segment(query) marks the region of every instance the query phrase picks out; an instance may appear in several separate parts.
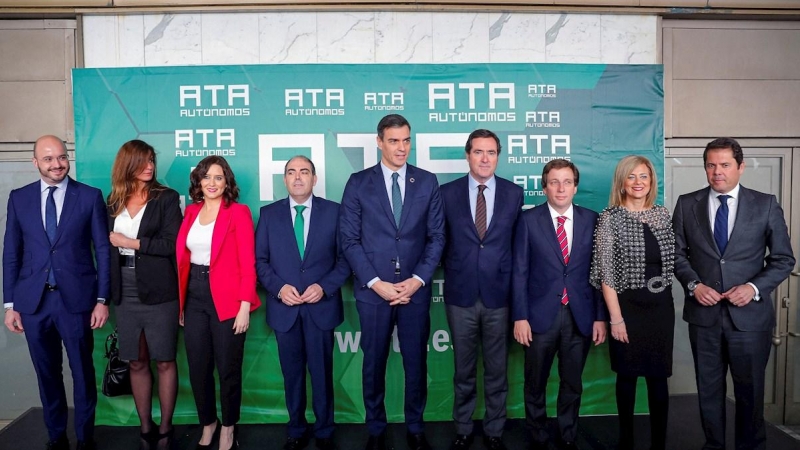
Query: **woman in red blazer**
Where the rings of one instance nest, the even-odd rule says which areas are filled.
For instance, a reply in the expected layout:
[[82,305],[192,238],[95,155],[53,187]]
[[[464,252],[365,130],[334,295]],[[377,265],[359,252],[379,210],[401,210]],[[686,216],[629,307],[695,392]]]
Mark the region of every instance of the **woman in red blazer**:
[[[190,380],[203,433],[196,448],[209,449],[218,436],[220,450],[238,448],[234,425],[239,421],[242,392],[241,378],[245,334],[249,326],[249,314],[261,304],[256,292],[256,279],[254,245],[254,227],[250,210],[246,205],[237,203],[239,191],[230,167],[224,157],[210,156],[203,159],[190,174],[190,196],[193,202],[186,207],[185,214],[176,242],[181,320],[185,328],[185,338]],[[217,419],[213,370],[215,365],[219,374],[222,422]]]

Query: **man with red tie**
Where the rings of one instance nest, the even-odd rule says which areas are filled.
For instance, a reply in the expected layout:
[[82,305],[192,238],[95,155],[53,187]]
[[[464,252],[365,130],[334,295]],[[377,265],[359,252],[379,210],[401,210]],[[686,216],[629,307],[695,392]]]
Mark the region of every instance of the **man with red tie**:
[[549,437],[546,428],[546,388],[554,357],[558,354],[560,384],[557,405],[557,419],[560,436],[556,443],[563,449],[576,448],[577,426],[582,390],[582,374],[591,343],[598,345],[604,342],[606,334],[605,322],[607,314],[601,293],[590,285],[589,277],[593,246],[593,234],[598,216],[595,212],[572,203],[579,181],[579,170],[570,160],[556,159],[546,164],[543,170],[542,181],[547,202],[521,214],[515,235],[512,316],[515,340],[525,346],[525,379],[524,392],[527,428],[532,449],[547,449]]

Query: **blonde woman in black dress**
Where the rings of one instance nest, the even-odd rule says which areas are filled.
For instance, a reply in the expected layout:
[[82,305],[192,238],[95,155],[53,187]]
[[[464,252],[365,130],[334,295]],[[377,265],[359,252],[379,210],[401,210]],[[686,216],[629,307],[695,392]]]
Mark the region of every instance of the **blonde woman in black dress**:
[[616,395],[620,428],[620,449],[633,449],[634,443],[633,414],[638,377],[644,377],[647,383],[651,430],[651,450],[665,449],[668,406],[669,401],[667,379],[672,373],[674,307],[670,289],[674,266],[674,235],[668,210],[655,202],[657,195],[657,180],[653,164],[645,157],[632,155],[624,158],[617,165],[613,179],[609,206],[601,213],[595,235],[595,246],[591,276],[592,284],[601,289],[609,312],[611,332],[610,349],[611,365],[616,374]]

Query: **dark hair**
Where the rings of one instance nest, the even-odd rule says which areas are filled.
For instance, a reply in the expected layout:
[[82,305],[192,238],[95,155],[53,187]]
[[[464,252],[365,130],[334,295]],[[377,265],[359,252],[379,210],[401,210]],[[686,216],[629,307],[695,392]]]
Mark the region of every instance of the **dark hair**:
[[718,138],[708,143],[705,148],[703,155],[703,160],[705,165],[707,159],[707,155],[709,151],[721,149],[732,149],[733,157],[737,163],[737,167],[743,163],[743,151],[739,143],[733,138],[724,137],[722,138]]
[[411,131],[411,127],[408,121],[402,115],[396,114],[389,114],[381,119],[377,127],[377,132],[378,136],[382,141],[384,132],[387,128],[399,128],[405,126],[407,126]]
[[579,179],[580,175],[577,166],[572,162],[566,159],[558,158],[550,161],[544,166],[542,174],[542,186],[545,186],[547,182],[547,175],[550,171],[559,169],[568,168],[572,170],[574,177],[574,181],[576,188],[579,184]]
[[111,177],[112,185],[111,192],[108,197],[107,202],[112,212],[112,217],[117,217],[124,209],[129,198],[136,193],[139,185],[136,178],[146,167],[151,160],[153,164],[153,176],[151,180],[146,182],[142,188],[148,201],[158,196],[166,188],[156,180],[157,173],[156,168],[157,167],[155,150],[152,146],[142,140],[134,139],[123,144],[119,150],[113,164]]
[[225,159],[219,156],[208,156],[199,162],[190,175],[190,181],[189,194],[193,202],[197,203],[202,202],[204,198],[201,186],[201,181],[205,176],[212,165],[217,165],[221,167],[226,181],[226,186],[222,196],[223,202],[226,206],[238,200],[239,190],[233,172]]
[[499,155],[502,147],[500,143],[499,137],[493,132],[487,129],[475,129],[469,136],[466,143],[465,147],[465,151],[468,155],[471,151],[472,147],[472,140],[476,138],[493,138],[497,145],[497,150]]
[[288,165],[294,160],[297,159],[301,159],[309,163],[311,167],[311,171],[312,175],[316,175],[316,171],[314,163],[307,157],[303,155],[295,155],[286,162],[284,169],[284,175],[286,175],[288,169]]

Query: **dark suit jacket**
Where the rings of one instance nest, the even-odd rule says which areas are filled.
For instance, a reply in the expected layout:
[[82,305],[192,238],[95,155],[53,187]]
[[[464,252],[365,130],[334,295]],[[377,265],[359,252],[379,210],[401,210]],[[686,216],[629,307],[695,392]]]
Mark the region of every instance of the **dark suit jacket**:
[[[316,196],[312,200],[309,228],[304,257],[301,261],[295,236],[288,197],[262,207],[256,231],[256,264],[259,283],[267,289],[267,322],[275,331],[288,332],[295,322],[302,306],[310,309],[312,319],[320,330],[331,330],[343,322],[342,297],[340,288],[350,276],[350,269],[340,247],[338,237],[338,226],[339,204]],[[284,304],[277,297],[282,287],[287,284],[295,287],[301,294],[313,283],[319,284],[325,293],[318,303],[290,307]]]
[[[340,229],[344,253],[356,276],[354,293],[357,300],[377,304],[385,302],[379,295],[365,285],[376,276],[386,282],[402,281],[416,274],[426,283],[412,297],[411,301],[415,303],[426,303],[430,301],[432,275],[440,260],[444,244],[444,218],[441,198],[436,177],[431,173],[408,164],[406,176],[404,204],[399,228],[396,227],[380,164],[353,174],[345,187],[340,213]],[[395,259],[400,256],[400,275],[395,277]]]
[[592,336],[593,321],[607,320],[607,311],[600,291],[594,288],[589,281],[593,247],[593,236],[598,216],[596,212],[574,205],[572,247],[569,263],[565,265],[549,209],[546,203],[521,213],[515,237],[512,321],[528,319],[533,333],[544,333],[550,328],[562,306],[560,300],[565,286],[569,297],[569,308],[581,333],[586,336]]
[[[177,272],[175,258],[175,243],[182,219],[180,208],[179,194],[171,189],[166,189],[148,202],[143,214],[137,237],[140,241],[140,249],[135,252],[136,264],[135,270],[139,297],[143,304],[156,304],[178,300]],[[121,301],[120,255],[118,247],[110,246],[111,279],[111,301],[118,305]],[[116,218],[112,216],[109,208],[109,231],[113,231]]]
[[11,192],[9,198],[3,257],[3,284],[4,302],[13,302],[15,311],[26,314],[35,314],[41,300],[51,263],[59,289],[66,308],[70,313],[91,312],[97,304],[97,298],[109,298],[109,245],[105,202],[99,190],[69,178],[55,241],[51,246],[42,222],[40,180]]
[[523,188],[495,175],[496,187],[493,216],[483,241],[479,239],[470,208],[469,175],[441,186],[441,193],[445,209],[446,241],[443,259],[445,274],[444,296],[447,304],[465,307],[473,306],[479,296],[487,308],[509,307],[511,286],[512,256],[513,237],[515,226],[523,204]]
[[709,188],[682,195],[678,198],[673,215],[673,227],[676,239],[675,264],[675,275],[686,291],[683,319],[694,325],[706,327],[715,325],[719,321],[721,307],[728,307],[729,302],[723,301],[713,306],[701,306],[685,287],[690,281],[697,280],[719,292],[724,292],[736,285],[752,282],[758,288],[762,301],[749,303],[746,307],[729,307],[731,318],[736,328],[742,331],[766,331],[775,327],[775,314],[770,297],[775,288],[787,278],[795,262],[782,209],[778,204],[775,196],[748,189],[740,186],[737,215],[724,255],[720,254],[711,231],[708,207]]
[[[235,318],[243,301],[249,302],[251,313],[261,304],[256,291],[255,250],[253,220],[249,209],[246,205],[234,202],[226,206],[222,204],[216,219],[212,236],[211,255],[209,274],[209,284],[219,320],[223,321]],[[191,253],[186,246],[186,238],[204,203],[193,203],[185,207],[185,215],[176,242],[176,259],[178,271],[179,295],[181,312],[185,305],[191,262]]]

